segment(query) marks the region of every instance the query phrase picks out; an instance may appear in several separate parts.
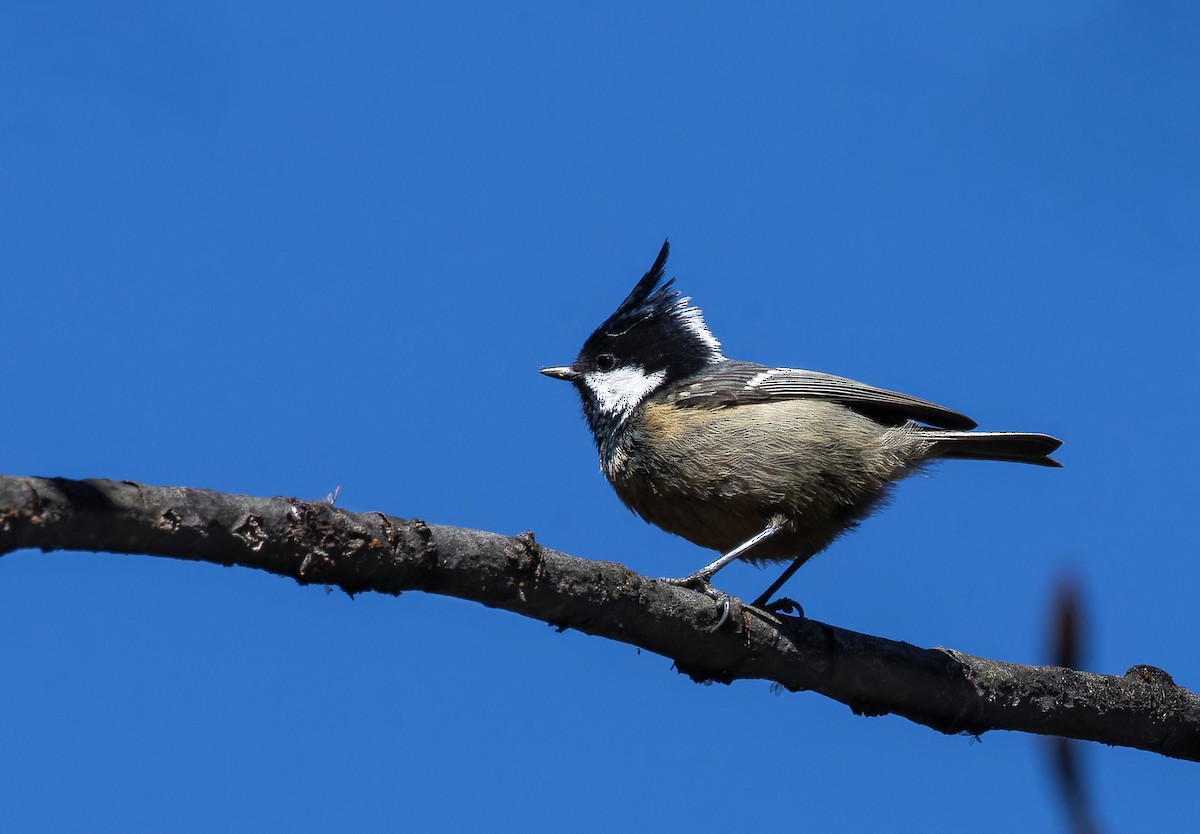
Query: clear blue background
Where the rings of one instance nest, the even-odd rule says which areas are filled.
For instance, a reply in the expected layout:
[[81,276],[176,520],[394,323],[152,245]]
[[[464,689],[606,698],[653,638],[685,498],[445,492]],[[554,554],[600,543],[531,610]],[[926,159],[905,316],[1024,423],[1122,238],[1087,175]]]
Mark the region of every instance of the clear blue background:
[[[1191,689],[1200,687],[1196,642],[1196,286],[1200,257],[1200,12],[1189,2],[681,4],[611,3],[55,3],[9,0],[0,11],[0,347],[4,361],[0,472],[112,478],[266,495],[323,496],[340,484],[341,506],[511,533],[532,529],[544,544],[582,556],[619,560],[648,575],[683,574],[711,556],[630,516],[603,482],[572,390],[536,374],[539,365],[566,362],[671,238],[670,268],[733,357],[824,370],[927,397],[976,416],[985,428],[1046,431],[1064,438],[1063,470],[961,462],[902,485],[891,508],[807,566],[789,587],[811,616],[856,630],[1018,662],[1044,663],[1051,586],[1064,570],[1080,575],[1088,598],[1089,669],[1118,675],[1135,662],[1160,665]],[[1041,739],[1016,733],[949,738],[894,717],[864,719],[815,694],[773,694],[765,682],[697,687],[657,656],[445,597],[348,597],[260,573],[132,556],[20,553],[0,559],[0,822],[6,830],[718,830],[775,823],[819,831],[1062,831]],[[1177,830],[1195,822],[1197,765],[1091,744],[1084,751],[1102,820],[1114,830]],[[772,576],[739,564],[720,577],[728,591],[754,596]]]

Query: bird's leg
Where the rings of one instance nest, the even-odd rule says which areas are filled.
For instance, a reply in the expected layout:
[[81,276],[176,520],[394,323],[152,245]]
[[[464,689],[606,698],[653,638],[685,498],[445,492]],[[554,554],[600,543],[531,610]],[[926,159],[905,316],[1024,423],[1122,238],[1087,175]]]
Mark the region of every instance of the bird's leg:
[[673,585],[702,589],[706,588],[715,574],[755,546],[777,534],[788,523],[784,516],[773,516],[764,529],[749,539],[696,572],[686,577],[680,578],[665,578],[660,580]]
[[[810,557],[806,555],[795,559],[769,587],[751,604],[753,607],[776,611],[774,606],[768,609],[768,603],[771,598],[794,574]],[[803,610],[793,601],[785,598],[779,601],[784,609],[788,607],[799,610],[799,615],[803,617]]]
[[721,614],[717,622],[709,631],[717,631],[729,617],[731,610],[730,596],[712,587],[709,581],[716,573],[755,546],[778,533],[788,523],[784,516],[773,516],[764,529],[716,560],[690,575],[682,578],[665,578],[660,580],[669,584],[696,589],[722,604]]

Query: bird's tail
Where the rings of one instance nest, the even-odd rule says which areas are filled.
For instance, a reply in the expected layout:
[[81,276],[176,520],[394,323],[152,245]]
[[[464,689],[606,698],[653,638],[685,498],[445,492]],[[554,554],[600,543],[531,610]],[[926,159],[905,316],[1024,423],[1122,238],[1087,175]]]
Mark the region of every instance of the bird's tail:
[[928,457],[1008,461],[1026,463],[1051,467],[1061,467],[1061,463],[1048,456],[1061,446],[1062,441],[1048,435],[1034,433],[962,431],[928,430],[923,435],[934,444]]

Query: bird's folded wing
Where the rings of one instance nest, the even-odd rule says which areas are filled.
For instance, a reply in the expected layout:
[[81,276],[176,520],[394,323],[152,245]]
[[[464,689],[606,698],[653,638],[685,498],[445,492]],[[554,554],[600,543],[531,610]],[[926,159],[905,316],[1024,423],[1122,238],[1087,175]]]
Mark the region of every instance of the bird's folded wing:
[[864,384],[853,380],[813,371],[783,368],[770,368],[752,363],[727,361],[681,383],[673,393],[672,399],[679,406],[717,407],[759,403],[782,400],[810,398],[834,401],[881,422],[898,424],[911,420],[940,428],[965,430],[975,428],[976,422],[960,413],[921,399]]

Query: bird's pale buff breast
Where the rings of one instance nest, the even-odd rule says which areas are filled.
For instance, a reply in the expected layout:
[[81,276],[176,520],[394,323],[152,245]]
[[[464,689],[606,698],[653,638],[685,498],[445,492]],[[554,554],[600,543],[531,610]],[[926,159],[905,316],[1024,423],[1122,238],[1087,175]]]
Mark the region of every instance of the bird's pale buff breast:
[[[914,427],[887,427],[835,403],[809,399],[712,409],[692,407],[680,409],[652,397],[637,408],[603,470],[623,502],[647,521],[703,547],[726,553],[760,531],[774,514],[789,518],[788,527],[747,556],[753,561],[790,559],[814,554],[871,512],[885,493],[888,482],[912,469],[912,461],[921,459],[923,442]],[[819,435],[811,429],[815,424],[826,427]]]

